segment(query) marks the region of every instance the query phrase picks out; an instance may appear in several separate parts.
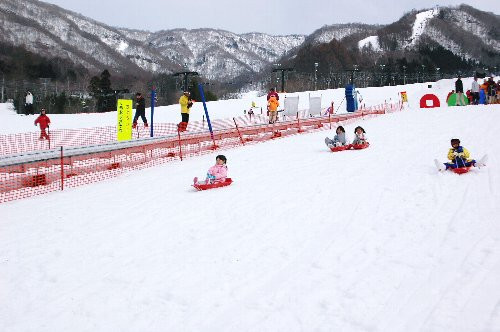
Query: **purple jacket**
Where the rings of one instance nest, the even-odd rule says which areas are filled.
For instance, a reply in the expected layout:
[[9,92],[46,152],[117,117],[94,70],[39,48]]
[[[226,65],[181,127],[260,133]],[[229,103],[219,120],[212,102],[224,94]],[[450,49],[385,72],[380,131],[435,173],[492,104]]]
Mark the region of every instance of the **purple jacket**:
[[225,164],[221,165],[217,165],[217,164],[213,166],[208,170],[208,173],[214,176],[217,181],[223,181],[226,179],[227,175],[227,167]]

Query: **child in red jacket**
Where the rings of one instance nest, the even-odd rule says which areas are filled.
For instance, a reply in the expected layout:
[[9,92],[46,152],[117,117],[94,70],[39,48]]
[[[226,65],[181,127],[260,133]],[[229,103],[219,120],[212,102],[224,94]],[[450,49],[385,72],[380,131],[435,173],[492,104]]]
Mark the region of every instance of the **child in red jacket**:
[[46,114],[46,110],[42,107],[40,116],[34,121],[35,126],[40,125],[41,134],[39,139],[43,141],[44,138],[48,140],[50,139],[48,133],[47,135],[46,129],[49,128],[50,120],[48,116]]

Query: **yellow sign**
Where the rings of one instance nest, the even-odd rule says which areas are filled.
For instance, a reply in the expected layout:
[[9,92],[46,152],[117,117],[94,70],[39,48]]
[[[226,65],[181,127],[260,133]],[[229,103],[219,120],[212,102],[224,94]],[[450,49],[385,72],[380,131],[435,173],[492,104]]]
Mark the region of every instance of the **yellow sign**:
[[118,141],[130,140],[132,137],[132,100],[122,99],[117,100],[117,137]]
[[402,103],[403,102],[408,102],[408,99],[406,91],[402,91],[404,92],[400,92],[401,96]]

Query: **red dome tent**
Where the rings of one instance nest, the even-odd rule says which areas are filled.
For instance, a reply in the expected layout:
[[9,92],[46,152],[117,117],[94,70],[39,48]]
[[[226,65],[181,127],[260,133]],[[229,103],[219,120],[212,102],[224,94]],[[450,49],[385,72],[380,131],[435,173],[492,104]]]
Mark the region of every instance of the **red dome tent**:
[[[437,96],[433,94],[425,94],[420,100],[420,108],[431,108],[440,107],[440,102]],[[428,105],[428,101],[432,101],[432,105]]]

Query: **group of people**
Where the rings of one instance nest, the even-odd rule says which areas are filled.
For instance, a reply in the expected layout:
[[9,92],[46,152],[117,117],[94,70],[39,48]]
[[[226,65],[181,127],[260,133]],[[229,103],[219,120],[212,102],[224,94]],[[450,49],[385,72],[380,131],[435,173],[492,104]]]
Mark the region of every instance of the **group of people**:
[[[441,164],[435,159],[435,163],[439,171],[467,167],[483,167],[486,161],[486,156],[478,161],[470,158],[470,153],[467,149],[460,145],[460,140],[454,137],[451,141],[451,147],[448,152],[447,157],[449,161],[445,163]],[[336,130],[336,135],[331,139],[328,137],[325,138],[325,143],[329,148],[349,145],[346,136],[344,126],[338,126]],[[361,126],[357,126],[354,130],[355,136],[352,145],[366,144],[367,142],[366,132]]]
[[[336,130],[336,135],[331,139],[328,137],[325,138],[325,143],[329,148],[336,147],[344,146],[348,145],[344,127],[339,125]],[[361,145],[367,143],[366,131],[361,126],[357,126],[354,130],[355,137],[351,145]]]
[[462,106],[466,105],[465,97],[466,97],[471,105],[486,104],[491,104],[500,103],[500,79],[496,84],[492,75],[490,78],[484,80],[481,85],[478,81],[478,77],[474,77],[474,79],[469,90],[468,89],[464,95],[464,89],[460,74],[455,83],[455,90],[452,90],[448,96],[448,99],[452,93],[456,93],[456,106]]

